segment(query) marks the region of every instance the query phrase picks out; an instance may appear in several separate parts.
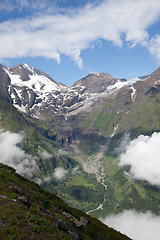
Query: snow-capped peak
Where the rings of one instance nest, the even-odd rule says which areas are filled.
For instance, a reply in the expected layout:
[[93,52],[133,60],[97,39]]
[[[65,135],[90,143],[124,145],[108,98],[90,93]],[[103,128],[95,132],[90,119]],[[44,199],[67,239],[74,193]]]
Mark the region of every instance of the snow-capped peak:
[[43,75],[39,75],[36,73],[29,67],[25,65],[24,65],[30,72],[31,70],[33,74],[32,75],[28,75],[28,80],[26,81],[23,80],[20,75],[16,74],[14,74],[9,70],[5,70],[8,74],[10,78],[11,82],[11,85],[21,87],[26,87],[35,91],[36,92],[41,92],[45,93],[50,92],[57,90],[60,90],[60,86]]
[[68,87],[55,81],[49,76],[43,72],[25,63],[21,63],[15,67],[9,68],[4,68],[10,79],[10,83],[8,87],[8,92],[13,102],[13,105],[20,111],[29,113],[32,116],[40,118],[44,116],[46,118],[46,113],[50,115],[50,114],[59,112],[63,112],[67,114],[67,116],[74,115],[82,111],[88,111],[91,107],[99,98],[103,98],[118,91],[122,87],[127,85],[131,86],[134,82],[141,79],[130,79],[123,81],[119,79],[115,78],[108,74],[104,73],[96,73],[90,74],[81,79],[75,83],[72,87]]
[[34,69],[33,71],[34,68],[29,65],[25,63],[21,64],[21,65],[31,72],[34,73]]

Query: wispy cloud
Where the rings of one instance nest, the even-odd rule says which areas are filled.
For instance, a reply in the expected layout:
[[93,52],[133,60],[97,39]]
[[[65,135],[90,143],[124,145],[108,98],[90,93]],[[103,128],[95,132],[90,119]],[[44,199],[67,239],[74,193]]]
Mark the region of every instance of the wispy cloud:
[[48,151],[44,150],[42,151],[38,151],[39,156],[45,160],[52,158],[52,154],[47,152]]
[[24,152],[17,144],[19,144],[21,143],[23,139],[23,135],[22,134],[12,133],[8,131],[6,132],[2,132],[1,130],[0,137],[0,162],[4,164],[8,165],[16,169],[16,172],[20,174],[28,177],[32,177],[32,175],[37,168],[36,160],[34,159],[29,155]]
[[57,153],[58,156],[67,156],[69,154],[63,149],[59,149]]
[[138,138],[130,142],[126,147],[125,152],[123,152],[120,156],[120,165],[129,165],[131,166],[131,170],[130,170],[134,178],[148,181],[151,184],[160,186],[160,157],[159,159],[160,153],[160,133],[153,133],[151,137],[149,136],[140,135]]
[[77,166],[69,170],[63,169],[65,168],[59,167],[55,168],[53,173],[52,175],[41,178],[42,179],[38,178],[34,179],[34,181],[40,185],[44,183],[45,182],[49,183],[50,182],[53,180],[61,180],[68,174],[69,176],[81,173],[79,171],[79,165],[77,165]]
[[160,62],[160,35],[156,35],[156,36],[152,38],[148,44],[148,48],[150,53],[154,56],[155,56],[155,60],[156,59],[159,66]]
[[[128,42],[130,46],[135,46],[136,44],[140,44],[148,48],[149,40],[149,35],[147,31],[147,28],[157,21],[160,14],[160,2],[156,0],[134,0],[113,0],[111,1],[105,0],[96,5],[89,4],[80,9],[72,9],[57,13],[53,12],[53,8],[49,11],[50,7],[46,4],[42,0],[41,8],[45,8],[46,5],[48,6],[48,11],[43,11],[38,14],[36,12],[34,16],[29,18],[24,18],[7,21],[0,24],[0,59],[22,57],[32,57],[41,56],[54,59],[60,64],[60,55],[64,54],[72,58],[79,67],[82,67],[83,63],[81,56],[81,51],[92,47],[94,42],[101,40],[111,41],[116,46],[121,47],[124,41]],[[23,8],[27,8],[28,4],[32,2],[32,8],[36,8],[38,0],[33,7],[33,1],[25,0],[18,0],[16,6]],[[50,4],[51,0],[46,2]]]
[[130,133],[125,133],[123,137],[122,137],[119,145],[115,150],[115,152],[119,155],[123,153],[123,151],[124,153],[128,144],[129,146],[130,140],[131,142],[130,137]]
[[160,223],[160,216],[155,215],[150,212],[144,213],[139,213],[135,211],[132,210],[126,211],[116,215],[108,216],[104,219],[100,220],[109,226],[114,228],[119,231],[127,235],[134,240],[149,240],[153,239],[155,240],[159,240],[160,234],[160,227],[159,229]]
[[75,166],[77,167],[72,168],[72,174],[79,174],[79,165]]
[[4,11],[9,12],[15,11],[15,10],[20,12],[29,10],[32,11],[38,10],[38,11],[47,9],[53,6],[53,2],[52,2],[48,0],[7,0],[5,1],[0,1],[0,11]]

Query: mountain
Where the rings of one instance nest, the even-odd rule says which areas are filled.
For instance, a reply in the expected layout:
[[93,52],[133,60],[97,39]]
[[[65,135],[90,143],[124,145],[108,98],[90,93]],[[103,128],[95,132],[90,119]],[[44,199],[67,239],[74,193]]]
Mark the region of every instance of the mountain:
[[15,173],[14,169],[0,163],[0,210],[1,214],[0,219],[0,239],[34,239],[38,240],[43,239],[67,239],[65,240],[74,239],[113,239],[117,240],[124,239],[129,239],[128,237],[108,227],[96,219],[86,214],[79,210],[70,207],[62,201],[59,197],[44,190],[38,185]]
[[12,68],[8,68],[1,66],[2,70],[2,74],[6,76],[5,79],[6,84],[8,84],[8,92],[13,102],[13,104],[17,109],[30,115],[37,118],[47,120],[46,113],[48,110],[54,115],[55,113],[69,115],[73,115],[82,110],[92,106],[95,101],[100,98],[105,96],[113,91],[114,91],[126,84],[126,82],[120,80],[112,77],[109,74],[101,73],[90,74],[82,79],[76,82],[72,87],[68,87],[62,84],[58,83],[50,77],[44,73],[26,64],[20,64]]
[[108,214],[117,213],[127,209],[135,209],[139,211],[151,211],[159,215],[160,188],[144,180],[138,180],[131,177],[130,172],[130,166],[119,166],[119,155],[126,149],[121,145],[125,143],[125,148],[129,141],[137,139],[141,134],[151,136],[153,132],[160,132],[160,116],[159,112],[160,102],[160,69],[158,69],[150,75],[134,79],[117,79],[105,73],[96,73],[90,74],[79,80],[71,87],[69,87],[57,82],[44,73],[26,64],[20,64],[12,68],[8,68],[4,66],[0,65],[0,81],[1,85],[0,94],[0,124],[4,130],[19,133],[23,132],[23,140],[17,143],[25,153],[36,162],[36,169],[30,178],[40,184],[45,189],[59,195],[66,203],[78,208],[96,217],[104,217]]
[[104,73],[93,73],[95,74],[90,74],[74,83],[73,87],[82,86],[86,92],[91,93],[101,93],[105,91],[106,91],[108,86],[113,85],[119,80],[115,78],[108,74]]
[[26,64],[20,64],[16,66],[11,68],[7,68],[1,65],[1,74],[5,76],[1,79],[6,85],[6,89],[2,89],[2,95],[4,94],[9,97],[10,95],[10,100],[13,104],[18,110],[27,114],[32,117],[37,118],[46,122],[51,126],[58,122],[56,125],[58,127],[57,131],[63,127],[63,134],[65,131],[68,138],[74,131],[69,123],[74,120],[72,118],[78,118],[80,123],[82,121],[81,116],[79,120],[79,115],[82,115],[88,111],[95,108],[95,105],[101,105],[104,99],[109,95],[114,93],[124,86],[130,84],[128,81],[124,81],[113,77],[108,74],[102,73],[89,74],[89,75],[78,81],[71,87],[68,87],[62,84],[58,83],[50,77],[44,73]]

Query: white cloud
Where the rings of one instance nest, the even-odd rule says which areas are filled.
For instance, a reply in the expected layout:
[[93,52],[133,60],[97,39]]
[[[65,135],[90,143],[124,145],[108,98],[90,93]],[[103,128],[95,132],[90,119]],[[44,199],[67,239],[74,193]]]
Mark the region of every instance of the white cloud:
[[158,63],[159,65],[160,63],[160,35],[157,35],[151,39],[148,45],[148,48],[151,54],[155,56]]
[[57,167],[59,168],[56,168],[53,174],[54,177],[58,180],[60,180],[65,177],[65,176],[68,172],[68,171],[61,167]]
[[[17,19],[0,23],[0,59],[22,57],[32,57],[41,56],[54,59],[59,63],[61,54],[64,54],[72,58],[79,67],[82,67],[83,62],[80,55],[81,51],[93,46],[94,42],[100,39],[110,41],[117,46],[121,47],[124,40],[128,42],[133,46],[139,43],[147,47],[148,48],[149,35],[146,29],[158,20],[160,13],[160,1],[156,0],[134,0],[136,1],[128,0],[105,0],[96,5],[89,4],[80,9],[63,10],[63,13],[59,12],[60,13],[49,11],[49,8],[51,1],[48,1],[49,5],[40,4],[41,8],[48,6],[48,11],[50,14],[45,11],[38,14],[31,18]],[[18,0],[22,8],[27,7],[29,1],[25,0]],[[35,3],[35,10],[37,5]]]
[[43,152],[39,151],[38,152],[39,156],[43,158],[45,160],[50,159],[52,156],[52,154],[47,152],[46,150],[41,151]]
[[35,181],[34,182],[40,185],[43,183],[42,179],[38,178],[37,178],[33,180]]
[[108,216],[104,219],[100,220],[109,226],[114,228],[119,231],[120,231],[124,234],[125,234],[134,240],[152,240],[150,239],[159,240],[160,238],[160,216],[153,215],[151,212],[143,213],[139,213],[132,210],[128,210],[130,211],[125,211],[116,215],[110,216]]
[[65,150],[61,149],[59,149],[57,153],[59,157],[60,156],[67,156],[68,154]]
[[49,182],[47,183],[51,182],[51,177],[49,175],[48,177],[44,177],[43,180],[45,182]]
[[119,155],[126,150],[127,145],[130,143],[130,133],[125,133],[121,139],[121,141],[119,145],[115,150],[115,152]]
[[53,2],[52,2],[48,0],[7,0],[3,1],[0,1],[0,11],[4,11],[9,12],[16,11],[14,10],[21,12],[24,10],[39,10],[39,11],[43,9],[50,8],[52,5],[53,7]]
[[79,165],[75,166],[77,167],[72,168],[72,174],[78,174],[79,172]]
[[141,135],[136,139],[132,141],[131,141],[128,146],[127,144],[126,151],[121,154],[120,157],[120,165],[129,165],[131,166],[131,170],[130,170],[133,175],[133,177],[139,179],[148,181],[151,184],[159,185],[160,186],[160,139],[160,133],[153,133],[151,137],[147,136]]
[[21,143],[23,139],[23,137],[21,134],[13,133],[12,133],[8,131],[6,132],[1,132],[0,135],[0,162],[4,164],[8,165],[16,169],[16,172],[22,175],[29,177],[31,177],[34,171],[36,170],[37,166],[35,159],[33,159],[30,155],[26,154],[21,148],[16,145]]

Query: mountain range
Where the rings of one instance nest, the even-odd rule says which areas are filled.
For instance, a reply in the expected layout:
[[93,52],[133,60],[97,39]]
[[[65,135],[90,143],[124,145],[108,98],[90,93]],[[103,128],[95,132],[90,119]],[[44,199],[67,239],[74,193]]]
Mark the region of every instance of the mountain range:
[[[125,152],[127,144],[142,135],[152,136],[153,132],[160,132],[160,68],[148,76],[140,77],[133,79],[117,79],[106,73],[93,73],[88,75],[76,82],[70,87],[56,81],[46,74],[26,64],[20,64],[10,69],[0,64],[0,125],[3,130],[2,135],[6,132],[23,135],[22,140],[17,143],[23,152],[29,156],[28,158],[36,163],[36,167],[30,176],[20,170],[19,172],[40,184],[45,189],[59,195],[65,202],[86,212],[96,217],[104,217],[108,214],[121,212],[125,209],[135,209],[139,211],[145,211],[149,210],[159,215],[160,186],[153,184],[144,178],[135,178],[131,173],[131,168],[130,164],[120,165],[120,155]],[[13,167],[13,162],[8,160],[2,163],[9,163]]]
[[57,82],[50,77],[46,74],[26,64],[20,64],[11,68],[7,68],[1,65],[1,75],[3,75],[3,84],[6,84],[8,88],[5,94],[10,96],[12,100],[13,104],[19,111],[24,112],[28,114],[33,117],[40,118],[38,119],[46,120],[46,112],[52,112],[52,115],[57,114],[59,115],[62,114],[66,117],[69,117],[78,113],[84,111],[88,108],[90,109],[94,107],[94,103],[99,99],[103,99],[107,96],[115,92],[119,89],[126,85],[130,85],[130,82],[125,79],[117,79],[105,73],[99,73],[91,74],[74,83],[73,87],[68,87],[62,84]]

